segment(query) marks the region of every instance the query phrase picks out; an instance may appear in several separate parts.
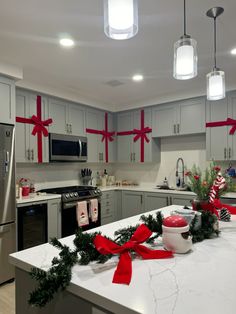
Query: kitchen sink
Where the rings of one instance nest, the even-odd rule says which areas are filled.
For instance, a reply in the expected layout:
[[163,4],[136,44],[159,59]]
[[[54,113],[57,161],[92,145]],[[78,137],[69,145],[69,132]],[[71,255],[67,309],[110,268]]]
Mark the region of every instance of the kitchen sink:
[[192,192],[188,187],[180,188],[175,188],[167,186],[162,185],[158,185],[157,187],[156,185],[156,189],[165,190],[180,191],[188,192],[192,193]]

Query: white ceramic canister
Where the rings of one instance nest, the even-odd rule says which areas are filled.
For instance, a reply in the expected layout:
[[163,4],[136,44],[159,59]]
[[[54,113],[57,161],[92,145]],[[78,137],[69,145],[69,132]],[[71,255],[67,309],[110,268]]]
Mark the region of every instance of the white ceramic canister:
[[173,215],[175,216],[170,216],[164,219],[163,221],[162,230],[163,230],[162,237],[163,245],[166,249],[174,252],[175,253],[187,253],[192,247],[192,237],[190,233],[189,232],[189,227],[188,223],[185,218],[179,215]]

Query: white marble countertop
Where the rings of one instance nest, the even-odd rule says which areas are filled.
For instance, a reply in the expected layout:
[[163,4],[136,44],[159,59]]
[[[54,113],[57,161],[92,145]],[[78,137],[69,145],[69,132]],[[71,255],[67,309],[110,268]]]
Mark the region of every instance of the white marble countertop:
[[[232,222],[220,222],[220,237],[198,243],[193,245],[193,250],[187,254],[175,254],[174,259],[156,260],[146,260],[134,259],[132,263],[132,280],[129,286],[124,285],[112,284],[112,280],[118,259],[114,257],[104,264],[92,263],[86,266],[76,265],[73,269],[73,274],[71,282],[67,290],[113,313],[120,314],[200,314],[235,314],[236,304],[235,292],[236,276],[236,216],[232,216]],[[50,267],[52,258],[58,255],[58,250],[47,243],[39,246],[19,252],[10,255],[10,263],[28,272],[33,265],[45,270]],[[138,223],[140,215],[132,217],[125,219],[94,229],[89,231],[101,230],[103,234],[113,237],[114,230]],[[182,206],[173,205],[161,209],[165,216],[172,210]],[[72,248],[74,235],[61,240]],[[161,237],[158,244],[161,245]]]
[[52,199],[61,199],[61,195],[59,194],[41,194],[39,195],[38,196],[37,194],[32,196],[32,195],[25,197],[20,198],[22,199],[16,199],[17,206],[18,204],[22,204],[34,202],[40,202]]

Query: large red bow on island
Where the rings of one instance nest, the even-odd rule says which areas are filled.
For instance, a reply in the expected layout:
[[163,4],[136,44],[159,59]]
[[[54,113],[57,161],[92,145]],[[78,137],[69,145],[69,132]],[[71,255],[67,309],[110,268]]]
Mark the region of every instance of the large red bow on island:
[[146,226],[147,225],[141,224],[136,230],[131,238],[128,242],[121,246],[110,240],[106,238],[101,235],[97,235],[94,240],[94,244],[96,248],[100,253],[104,255],[109,254],[120,254],[120,258],[115,272],[113,278],[113,283],[125,284],[129,285],[131,280],[132,274],[132,261],[130,253],[131,250],[135,251],[136,253],[144,259],[158,259],[169,258],[173,257],[173,253],[169,251],[159,250],[152,250],[140,244],[146,241],[150,237],[152,233]]

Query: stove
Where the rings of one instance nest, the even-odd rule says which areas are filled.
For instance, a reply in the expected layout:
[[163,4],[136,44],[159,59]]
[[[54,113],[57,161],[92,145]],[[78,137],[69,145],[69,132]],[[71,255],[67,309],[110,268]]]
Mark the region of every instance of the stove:
[[61,194],[62,202],[65,203],[78,201],[87,200],[89,199],[101,197],[102,193],[101,190],[96,187],[90,186],[71,186],[67,187],[61,187],[46,189],[40,191],[40,192],[44,192],[52,194]]
[[83,201],[87,201],[87,210],[89,215],[90,200],[96,198],[98,201],[98,220],[95,222],[92,221],[90,215],[89,218],[89,224],[85,226],[81,227],[83,231],[91,229],[97,227],[101,225],[101,197],[102,193],[101,190],[96,187],[90,186],[70,186],[66,187],[62,187],[46,189],[39,191],[44,192],[52,194],[61,194],[61,218],[60,216],[61,224],[61,236],[64,237],[69,236],[75,233],[78,228],[77,217],[77,206],[78,202]]

